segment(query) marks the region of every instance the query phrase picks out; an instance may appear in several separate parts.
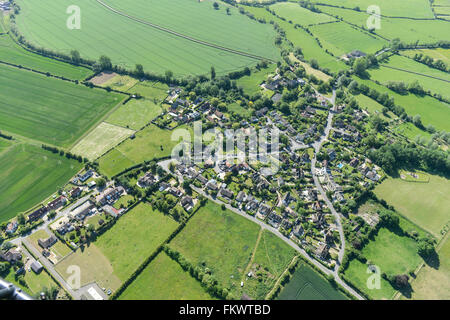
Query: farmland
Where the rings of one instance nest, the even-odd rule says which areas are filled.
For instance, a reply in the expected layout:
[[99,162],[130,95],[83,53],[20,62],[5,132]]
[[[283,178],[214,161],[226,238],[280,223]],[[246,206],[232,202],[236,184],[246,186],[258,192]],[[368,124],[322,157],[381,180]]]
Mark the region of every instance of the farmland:
[[[232,7],[228,16],[223,4],[221,10],[214,10],[210,2],[185,1],[179,0],[170,3],[159,0],[151,1],[151,5],[142,0],[136,1],[132,4],[116,1],[104,1],[109,5],[127,15],[120,15],[94,1],[82,0],[77,3],[83,13],[83,24],[80,30],[71,30],[65,27],[66,16],[62,14],[72,2],[65,0],[56,2],[48,0],[38,2],[18,0],[22,12],[17,17],[17,27],[27,40],[36,45],[68,54],[73,49],[77,49],[84,58],[97,59],[103,54],[109,55],[113,63],[131,69],[139,62],[147,70],[162,74],[171,69],[178,77],[190,74],[205,74],[214,65],[219,75],[257,63],[258,59],[248,57],[200,44],[185,38],[186,36],[232,49],[275,60],[279,55],[274,43],[275,34],[269,25],[263,25],[249,19]],[[161,31],[145,23],[152,23],[184,35],[178,36]]]
[[103,154],[107,151],[115,146],[134,133],[134,131],[126,128],[114,125],[104,122],[102,122],[93,130],[72,148],[71,152],[75,154],[83,156],[90,160],[94,160]]
[[75,80],[81,80],[92,74],[92,71],[83,67],[77,67],[70,64],[61,62],[35,54],[25,50],[14,42],[10,37],[11,36],[4,34],[6,35],[0,35],[0,61],[33,69],[42,72],[48,72],[54,75],[60,76]]
[[198,281],[191,277],[189,273],[183,270],[179,264],[167,256],[165,252],[161,252],[143,271],[119,297],[120,300],[208,300],[212,298],[202,287]]
[[278,299],[283,300],[346,300],[347,298],[333,287],[332,287],[330,283],[309,266],[303,263],[300,263],[292,278],[279,294]]
[[77,140],[80,136],[123,99],[122,95],[108,93],[102,90],[87,88],[83,86],[6,66],[0,65],[0,85],[3,89],[0,94],[2,105],[0,112],[0,126],[6,131],[33,139],[63,147],[68,147]]
[[324,14],[316,13],[310,11],[302,7],[296,3],[284,2],[282,3],[278,3],[268,7],[273,10],[277,15],[282,17],[289,21],[291,21],[295,24],[298,24],[306,26],[321,23],[335,21],[337,20]]
[[18,143],[13,145],[2,153],[0,153],[0,163],[2,163],[0,170],[0,221],[5,221],[13,217],[19,213],[27,210],[42,201],[63,186],[77,171],[81,169],[81,165],[76,161],[68,159],[44,150],[39,147],[28,145],[22,143]]
[[342,22],[335,22],[333,23],[311,26],[310,29],[314,36],[319,38],[323,46],[323,48],[333,53],[334,55],[339,56],[349,53],[354,50],[360,50],[367,53],[374,53],[377,51],[382,49],[383,45],[387,44],[384,40],[366,32]]
[[171,233],[175,230],[178,224],[168,216],[162,214],[161,212],[152,210],[151,206],[145,203],[141,203],[127,213],[109,230],[98,238],[95,244],[109,260],[114,271],[113,274],[123,281],[129,278],[130,276],[145,259],[152,254],[155,249],[166,240]]
[[222,211],[219,205],[209,202],[206,206],[202,207],[189,222],[186,226],[169,244],[170,247],[179,252],[188,260],[195,265],[203,263],[211,270],[213,276],[225,287],[237,292],[242,276],[249,261],[256,243],[259,227],[255,224],[229,211]]
[[439,59],[448,64],[450,63],[450,49],[437,48],[435,49],[424,49],[408,50],[402,51],[402,55],[403,54],[412,58],[413,58],[415,54],[421,54],[429,56],[434,59],[437,60]]
[[[136,133],[135,139],[128,139],[99,159],[100,169],[102,172],[108,176],[112,176],[135,164],[141,163],[146,160],[150,160],[171,155],[172,148],[179,143],[171,140],[172,132],[170,131],[161,129],[153,124]],[[157,141],[154,137],[158,137]]]
[[383,84],[386,84],[390,81],[402,81],[405,83],[410,83],[417,80],[424,89],[441,95],[448,98],[449,97],[450,81],[450,76],[448,73],[432,68],[408,58],[396,55],[389,57],[388,63],[383,63],[379,68],[370,70],[369,72],[372,79],[378,81]]
[[[450,206],[450,183],[448,179],[435,175],[429,175],[429,183],[411,182],[404,181],[400,178],[389,178],[375,188],[375,194],[380,198],[384,199],[390,204],[394,206],[396,210],[421,227],[439,238],[441,229],[450,221],[447,208]],[[422,196],[417,197],[418,193]]]

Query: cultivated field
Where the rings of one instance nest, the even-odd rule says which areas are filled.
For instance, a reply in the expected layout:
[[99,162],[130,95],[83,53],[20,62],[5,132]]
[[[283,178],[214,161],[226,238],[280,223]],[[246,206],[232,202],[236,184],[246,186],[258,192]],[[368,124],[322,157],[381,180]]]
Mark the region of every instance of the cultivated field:
[[428,183],[414,182],[409,182],[405,181],[400,178],[389,178],[375,188],[375,194],[389,203],[394,206],[396,210],[421,227],[431,233],[438,238],[441,237],[440,232],[444,225],[450,221],[448,209],[450,205],[450,183],[448,179],[435,175],[429,175],[430,179]]
[[90,89],[83,86],[11,67],[0,65],[0,85],[3,89],[0,93],[2,104],[0,111],[0,126],[3,130],[47,143],[67,147],[73,143],[111,109],[123,99],[123,95],[111,94],[99,89]]
[[93,73],[92,71],[83,67],[77,67],[70,64],[61,62],[35,54],[25,50],[14,42],[6,33],[5,35],[0,35],[0,61],[22,66],[43,72],[48,72],[54,75],[61,76],[75,80],[81,80],[86,78]]
[[146,99],[142,99],[136,100],[134,99],[121,106],[112,113],[106,120],[106,122],[119,126],[132,129],[134,130],[138,130],[142,128],[152,120],[158,116],[162,111],[161,107],[153,102],[154,101]]
[[172,131],[160,129],[160,128],[154,125],[150,125],[141,131],[139,131],[134,139],[128,139],[99,159],[100,171],[104,174],[110,177],[115,175],[127,168],[135,164],[141,163],[146,160],[150,160],[171,155],[172,148],[179,143],[171,140]]
[[153,211],[150,205],[145,203],[141,203],[121,217],[113,227],[102,235],[96,240],[95,244],[109,260],[113,269],[113,274],[117,276],[121,281],[127,280],[131,275],[146,258],[150,256],[159,245],[163,243],[179,225],[174,220],[158,211]]
[[55,192],[67,182],[77,171],[81,169],[81,164],[76,161],[68,159],[44,150],[39,147],[23,144],[15,144],[0,154],[0,198],[0,221],[5,221],[13,217],[19,213],[27,210],[45,199]]
[[133,134],[136,131],[127,128],[104,122],[102,122],[71,149],[72,153],[85,157],[92,161],[100,156]]
[[256,243],[259,231],[259,226],[229,211],[222,211],[219,205],[208,201],[206,206],[201,208],[194,216],[180,233],[169,243],[170,247],[179,252],[188,260],[195,265],[203,263],[211,270],[212,274],[219,282],[222,286],[227,288],[236,295],[240,290],[240,282],[246,267],[249,262]]
[[196,279],[192,278],[190,274],[182,269],[180,265],[167,256],[165,252],[161,252],[143,271],[120,296],[118,300],[209,300],[213,298],[204,290],[200,283]]
[[[114,63],[133,70],[138,63],[143,65],[145,70],[163,74],[170,69],[178,76],[208,73],[211,66],[215,66],[217,73],[220,74],[258,63],[259,58],[251,58],[212,47],[217,45],[271,59],[275,59],[280,55],[274,45],[275,33],[271,26],[257,23],[240,14],[235,8],[231,8],[230,15],[226,15],[224,3],[219,10],[214,10],[210,1],[200,2],[193,0],[176,0],[169,2],[161,0],[148,1],[138,0],[132,3],[109,0],[104,2],[125,14],[121,15],[103,6],[97,1],[82,0],[77,3],[83,13],[81,30],[71,30],[66,27],[66,8],[73,3],[69,0],[56,1],[46,0],[37,2],[18,0],[22,12],[16,18],[19,31],[33,44],[68,54],[73,49],[77,49],[84,58],[97,59],[103,54],[108,55]],[[181,34],[177,36],[148,25],[149,22]],[[200,44],[185,36],[208,42],[212,42],[211,46]]]
[[331,284],[313,269],[304,263],[300,263],[300,264],[289,283],[285,286],[278,296],[278,300],[346,300],[347,298],[341,293],[331,286]]
[[337,20],[325,14],[315,13],[302,7],[298,3],[283,2],[281,3],[277,3],[268,7],[271,9],[279,16],[284,18],[288,21],[292,21],[292,23],[301,25],[305,26],[334,21]]

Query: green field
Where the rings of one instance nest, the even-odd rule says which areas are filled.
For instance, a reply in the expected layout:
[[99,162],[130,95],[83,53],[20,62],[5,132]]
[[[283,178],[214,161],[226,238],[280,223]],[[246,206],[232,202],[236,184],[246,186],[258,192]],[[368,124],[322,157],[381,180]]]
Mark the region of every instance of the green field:
[[425,18],[432,19],[434,18],[429,1],[427,0],[401,0],[397,1],[383,0],[359,0],[356,2],[352,0],[313,0],[312,3],[320,3],[342,7],[353,9],[358,6],[361,11],[365,11],[371,5],[378,5],[381,9],[381,13],[386,16],[399,17]]
[[206,292],[198,281],[191,277],[189,273],[183,270],[179,264],[167,256],[165,252],[161,252],[142,272],[120,296],[118,300],[209,300],[213,298]]
[[448,210],[450,203],[450,183],[448,179],[435,175],[429,175],[430,179],[428,183],[412,182],[405,181],[400,178],[389,178],[375,188],[374,192],[380,198],[385,200],[390,204],[394,206],[396,210],[418,225],[438,238],[441,237],[440,232],[444,225],[450,221],[450,216]]
[[277,3],[269,7],[272,10],[278,15],[295,24],[298,24],[306,26],[326,22],[335,21],[337,20],[333,18],[324,14],[316,13],[302,7],[298,3],[285,2]]
[[99,89],[90,89],[83,86],[11,67],[0,65],[0,85],[3,89],[0,93],[2,104],[0,111],[0,126],[3,130],[47,143],[67,147],[72,144],[110,110],[124,98],[120,94],[111,94]]
[[[270,59],[276,59],[280,56],[278,50],[274,45],[275,33],[270,25],[263,25],[249,19],[231,6],[230,15],[225,12],[225,4],[221,4],[220,10],[214,10],[211,1],[179,0],[166,1],[160,0],[127,2],[111,0],[103,0],[107,4],[129,16],[121,15],[110,10],[96,1],[83,0],[76,2],[82,13],[82,23],[80,31],[66,28],[66,8],[73,3],[69,0],[55,1],[50,0],[36,1],[18,0],[22,12],[16,18],[18,30],[29,42],[42,47],[69,54],[71,49],[77,49],[84,58],[97,59],[104,54],[110,57],[113,63],[131,69],[137,64],[142,64],[145,70],[163,74],[170,69],[178,76],[208,73],[211,66],[215,66],[217,73],[222,74],[257,63],[259,59],[251,58],[197,43],[184,37],[186,36],[206,42]],[[181,37],[162,31],[144,23],[152,23],[181,34]]]
[[[406,18],[389,18],[382,15],[380,22],[380,28],[373,31],[379,35],[390,40],[398,38],[407,43],[413,43],[417,41],[420,43],[434,43],[443,40],[450,40],[448,34],[441,31],[448,27],[446,22],[441,20],[413,20]],[[367,21],[369,17],[365,10],[357,11],[333,7],[319,6],[320,10],[333,16],[337,16],[341,18],[345,21],[360,27],[367,29]],[[381,14],[385,14],[383,6],[381,8]]]
[[319,38],[324,48],[331,52],[336,56],[341,56],[355,50],[359,50],[368,53],[374,53],[382,49],[383,45],[387,45],[386,41],[373,35],[349,25],[344,22],[337,22],[312,26],[311,25],[310,29],[314,36]]
[[411,94],[405,95],[400,95],[389,89],[370,80],[363,80],[355,77],[359,83],[363,83],[369,87],[374,89],[381,93],[387,93],[394,98],[395,104],[402,106],[405,109],[406,113],[412,116],[419,114],[424,125],[432,124],[436,129],[450,131],[450,115],[449,110],[450,106],[447,104],[431,97],[427,96],[423,96],[423,97]]
[[321,68],[326,68],[334,72],[348,68],[343,62],[328,54],[323,50],[312,36],[302,29],[298,28],[294,28],[294,25],[280,19],[266,11],[264,8],[250,7],[244,6],[245,10],[253,14],[256,18],[263,19],[268,23],[271,21],[275,22],[285,31],[287,39],[293,43],[294,47],[298,47],[302,49],[304,57],[307,61],[314,59],[318,62]]
[[[382,62],[381,66],[376,69],[371,69],[369,71],[371,79],[378,81],[382,84],[386,85],[389,81],[401,81],[407,84],[417,80],[419,83],[425,90],[440,94],[444,97],[450,98],[450,74],[427,66],[412,59],[397,55],[393,55],[389,59],[387,63]],[[392,67],[396,68],[398,69],[392,69]]]
[[434,49],[427,49],[407,50],[401,52],[401,53],[410,57],[413,58],[415,54],[421,54],[429,56],[434,59],[437,60],[441,60],[447,64],[448,66],[450,63],[450,49],[438,48]]
[[410,139],[414,141],[418,136],[422,137],[428,140],[431,138],[431,134],[428,132],[420,129],[413,124],[409,122],[404,122],[394,128],[394,131],[405,136]]
[[[141,131],[139,131],[134,139],[128,139],[99,159],[100,171],[104,174],[110,177],[115,175],[127,168],[144,161],[171,155],[172,148],[179,143],[175,141],[171,141],[172,131],[160,129],[160,128],[154,125],[150,125]],[[158,140],[154,138],[158,136]]]
[[122,281],[127,280],[130,276],[145,259],[151,255],[158,246],[162,244],[177,227],[179,225],[174,220],[158,211],[153,211],[150,205],[145,203],[141,203],[121,217],[113,227],[97,239],[95,244],[109,260],[114,270],[114,274]]
[[426,265],[420,270],[416,278],[412,283],[413,292],[411,298],[415,300],[450,300],[450,288],[448,285],[450,282],[450,242],[447,237],[444,241],[442,247],[438,249],[439,260],[440,262],[438,268]]
[[13,269],[11,268],[8,274],[2,276],[5,280],[14,284],[32,296],[36,297],[42,292],[44,288],[58,287],[57,283],[53,281],[49,274],[44,271],[43,270],[40,274],[36,274],[32,271],[28,272],[27,270],[24,276],[24,279],[28,287],[23,286],[16,281]]
[[137,100],[132,100],[121,106],[112,113],[106,120],[106,122],[119,126],[129,128],[134,130],[138,130],[142,128],[152,120],[158,116],[162,111],[161,107],[157,105],[152,101],[147,99],[141,99]]
[[203,263],[211,270],[212,274],[219,282],[223,287],[227,288],[236,295],[239,292],[241,279],[249,262],[256,243],[258,233],[260,229],[258,225],[229,211],[222,211],[219,205],[209,202],[198,211],[185,227],[170,243],[170,247],[179,252],[188,260],[195,265]]
[[313,269],[302,262],[295,272],[290,281],[281,291],[277,299],[280,300],[345,300],[348,298],[338,291],[324,278]]
[[169,89],[168,85],[163,83],[157,82],[143,81],[145,82],[139,82],[134,86],[127,91],[134,94],[139,94],[144,97],[157,103],[162,102],[166,98],[168,89]]
[[6,35],[0,35],[0,61],[22,66],[42,72],[48,72],[54,75],[61,76],[75,80],[81,80],[86,78],[93,73],[91,70],[83,67],[77,67],[70,64],[64,63],[29,52],[22,48],[13,41],[10,36],[5,34]]
[[83,156],[92,161],[99,157],[112,148],[136,132],[130,129],[108,123],[102,122],[93,130],[74,146],[71,150],[72,153]]
[[68,159],[44,150],[39,147],[23,144],[15,144],[0,154],[0,198],[0,222],[5,221],[13,217],[19,213],[27,210],[45,199],[55,192],[67,182],[77,171],[81,169],[81,164],[76,161]]

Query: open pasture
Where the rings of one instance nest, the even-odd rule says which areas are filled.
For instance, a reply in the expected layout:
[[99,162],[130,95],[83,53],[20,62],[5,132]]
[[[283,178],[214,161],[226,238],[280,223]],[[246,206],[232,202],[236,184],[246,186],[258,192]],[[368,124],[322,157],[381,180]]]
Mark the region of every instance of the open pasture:
[[28,145],[22,143],[13,145],[0,154],[0,222],[8,220],[19,213],[27,210],[45,199],[64,185],[82,166],[79,162],[62,157],[56,154],[46,151],[39,147]]
[[138,100],[132,100],[121,106],[114,111],[106,120],[106,122],[119,126],[135,130],[139,130],[159,115],[162,111],[161,107],[155,104],[152,100],[144,99],[140,99]]
[[0,127],[5,131],[43,142],[63,147],[68,147],[104,116],[110,110],[123,99],[123,95],[108,93],[104,90],[94,89],[34,73],[7,66],[0,65],[0,85],[3,89],[0,93],[2,104],[0,111]]
[[[103,2],[115,9],[120,10],[123,14],[117,13],[96,1],[83,0],[76,2],[83,14],[81,29],[73,30],[66,28],[66,8],[73,3],[69,0],[54,1],[50,0],[36,1],[18,0],[22,12],[16,18],[18,30],[29,41],[35,45],[61,52],[68,53],[73,49],[78,50],[83,58],[97,59],[102,55],[108,55],[113,63],[129,69],[134,69],[136,64],[143,64],[144,70],[163,74],[169,69],[177,76],[209,73],[210,67],[214,66],[218,75],[256,64],[260,58],[252,58],[220,49],[214,46],[221,46],[231,49],[270,59],[275,59],[280,56],[278,50],[274,45],[275,33],[271,26],[260,24],[239,13],[235,8],[231,7],[229,16],[225,10],[225,4],[221,5],[219,10],[214,10],[211,1],[200,2],[193,0],[174,0],[169,2],[162,0],[125,2],[109,0]],[[174,32],[164,32],[148,24],[154,24]],[[196,43],[188,37],[211,44],[211,46]]]
[[292,21],[292,23],[301,25],[305,26],[334,21],[336,21],[336,19],[324,14],[316,13],[302,7],[298,3],[286,2],[281,2],[270,6],[269,8],[275,12],[279,16],[284,18],[288,21]]

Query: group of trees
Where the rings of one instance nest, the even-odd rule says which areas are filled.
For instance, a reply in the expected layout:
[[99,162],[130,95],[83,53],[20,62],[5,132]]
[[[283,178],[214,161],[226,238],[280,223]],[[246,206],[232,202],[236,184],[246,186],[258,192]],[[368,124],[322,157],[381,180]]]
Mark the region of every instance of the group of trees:
[[427,93],[419,83],[417,80],[414,81],[407,84],[402,81],[389,81],[386,85],[388,88],[402,95],[407,95],[405,94],[411,93],[419,95],[423,95],[427,94]]
[[417,53],[419,54],[415,54],[413,59],[418,62],[422,63],[432,68],[438,69],[442,71],[447,72],[449,71],[447,66],[446,63],[439,59],[436,60],[429,56],[425,55],[421,53]]
[[66,152],[55,147],[49,146],[44,144],[43,143],[41,147],[45,150],[49,151],[55,154],[59,153],[60,156],[64,156],[68,159],[72,159],[76,160],[81,163],[84,162],[86,163],[90,161],[89,160],[78,155],[73,154],[69,152]]

